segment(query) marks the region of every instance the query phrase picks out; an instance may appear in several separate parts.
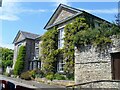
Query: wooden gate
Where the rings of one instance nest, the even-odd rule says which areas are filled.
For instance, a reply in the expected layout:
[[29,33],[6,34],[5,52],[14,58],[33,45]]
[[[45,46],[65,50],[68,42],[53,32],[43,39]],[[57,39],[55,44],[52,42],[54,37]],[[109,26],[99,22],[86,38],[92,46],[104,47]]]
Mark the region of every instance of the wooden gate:
[[119,80],[120,80],[120,52],[118,53],[112,53],[111,56],[111,60],[112,74],[112,79]]

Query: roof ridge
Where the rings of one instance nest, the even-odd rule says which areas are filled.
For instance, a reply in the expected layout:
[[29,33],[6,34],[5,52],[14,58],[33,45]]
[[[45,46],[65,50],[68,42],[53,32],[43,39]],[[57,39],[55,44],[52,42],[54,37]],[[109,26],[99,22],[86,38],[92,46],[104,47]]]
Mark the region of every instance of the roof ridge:
[[[80,9],[76,7],[74,7],[64,4],[60,3],[56,10],[55,11],[50,18],[47,23],[44,27],[44,29],[50,29],[48,28],[52,25],[49,24],[53,21],[50,21],[54,19],[51,19],[55,17],[54,16],[57,11],[60,7],[63,8],[71,9],[72,10],[76,12],[75,17],[79,14],[80,16],[81,12],[84,13],[88,14],[94,17],[107,22],[110,23],[110,22],[105,19],[104,19],[101,17],[95,15],[84,10]],[[53,26],[56,25],[58,24],[54,24]],[[73,16],[72,18],[74,18]],[[66,20],[68,20],[67,18]]]
[[60,4],[60,6],[64,6],[75,10],[80,11],[85,11],[80,9],[79,9],[65,4]]
[[106,20],[101,17],[99,17],[86,11],[84,10],[82,10],[78,8],[70,6],[65,4],[61,4],[61,5],[66,6],[73,9],[83,12],[84,12],[93,16],[103,20],[108,22],[109,24],[110,22]]
[[24,31],[20,30],[21,33],[26,33],[31,34],[38,35],[40,34],[31,33],[33,32]]

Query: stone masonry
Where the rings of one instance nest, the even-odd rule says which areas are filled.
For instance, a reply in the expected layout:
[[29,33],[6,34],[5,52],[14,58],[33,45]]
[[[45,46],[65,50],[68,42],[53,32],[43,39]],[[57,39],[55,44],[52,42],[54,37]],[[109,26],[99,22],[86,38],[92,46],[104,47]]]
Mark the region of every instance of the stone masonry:
[[[103,52],[96,49],[97,48],[90,45],[80,48],[76,48],[75,46],[75,83],[77,84],[87,82],[99,80],[112,80],[112,76],[111,61],[111,55],[110,53],[120,52],[120,40],[116,38],[113,38],[112,41],[113,41],[113,45],[104,51]],[[115,86],[115,87],[119,86],[118,83],[114,83],[114,86],[113,83],[105,83],[101,85],[101,83],[96,83],[99,85],[92,85],[93,87],[98,88],[101,86],[104,88],[109,88]]]

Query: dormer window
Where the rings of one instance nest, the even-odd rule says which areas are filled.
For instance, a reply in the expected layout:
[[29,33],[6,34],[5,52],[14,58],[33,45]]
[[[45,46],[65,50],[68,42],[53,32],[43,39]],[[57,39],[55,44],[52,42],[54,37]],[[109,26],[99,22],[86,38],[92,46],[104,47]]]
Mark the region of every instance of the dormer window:
[[59,49],[63,48],[64,44],[64,28],[60,28],[62,29],[59,29],[58,42],[58,49]]

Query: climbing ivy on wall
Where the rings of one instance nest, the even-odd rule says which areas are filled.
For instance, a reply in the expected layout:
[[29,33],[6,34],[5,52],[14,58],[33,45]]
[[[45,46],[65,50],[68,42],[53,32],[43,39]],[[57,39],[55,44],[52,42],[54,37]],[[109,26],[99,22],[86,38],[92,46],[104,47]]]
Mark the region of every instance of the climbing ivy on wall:
[[19,50],[16,63],[15,62],[14,73],[16,75],[20,75],[23,71],[25,62],[24,64],[25,60],[26,50],[26,47],[25,46],[21,46],[19,49]]
[[43,66],[43,70],[47,73],[53,72],[54,73],[56,72],[56,68],[57,68],[56,64],[60,54],[64,55],[63,56],[64,62],[65,60],[64,70],[67,76],[73,75],[74,73],[74,47],[77,46],[75,47],[85,46],[90,44],[99,47],[106,46],[108,44],[112,43],[111,38],[112,35],[120,35],[120,30],[118,26],[117,28],[115,24],[111,25],[105,22],[101,22],[100,26],[96,28],[90,28],[90,25],[87,24],[87,20],[84,18],[77,17],[72,23],[66,25],[64,29],[65,34],[64,41],[64,47],[62,49],[58,49],[58,34],[59,32],[56,27],[52,28],[52,29],[47,31],[42,37],[42,42],[41,46],[42,50],[42,62],[44,63]]
[[52,29],[47,31],[42,37],[42,41],[41,48],[42,46],[42,50],[41,54],[42,52],[42,57],[41,57],[43,64],[44,62],[43,67],[43,69],[47,75],[47,73],[55,72],[56,70],[56,64],[57,58],[57,54],[58,42],[57,44],[58,40],[58,29],[57,31],[56,27],[55,27],[53,28]]
[[74,72],[74,38],[77,33],[78,32],[82,30],[82,29],[86,30],[88,27],[88,25],[86,23],[84,18],[76,18],[75,21],[74,21],[71,23],[67,25],[66,26],[64,30],[65,34],[64,43],[64,49],[63,47],[64,51],[64,57],[65,63],[66,63],[64,67],[64,71],[65,71],[67,75],[75,73]]
[[106,46],[111,44],[112,42],[111,37],[114,35],[120,35],[120,31],[119,27],[115,26],[117,25],[111,24],[111,25],[105,22],[101,22],[100,26],[96,28],[90,29],[92,28],[88,28],[81,31],[77,32],[74,38],[74,44],[79,47],[82,46],[84,46],[90,44],[96,46],[101,49],[104,49]]
[[74,46],[79,47],[88,45],[92,45],[95,46],[101,50],[106,49],[106,47],[112,43],[111,36],[116,35],[116,36],[120,36],[120,28],[114,24],[112,24],[104,22],[100,22],[100,26],[95,28],[91,28],[90,25],[86,24],[89,23],[85,21],[88,21],[84,18],[79,18],[79,17],[77,18],[71,23],[67,25],[66,24],[65,31],[65,35],[64,42],[65,40],[64,47],[64,59],[66,63],[64,68],[66,73],[70,74],[68,73],[73,73],[74,71]]

